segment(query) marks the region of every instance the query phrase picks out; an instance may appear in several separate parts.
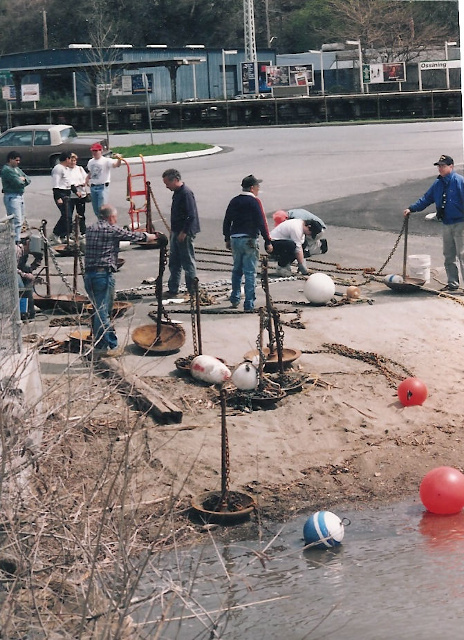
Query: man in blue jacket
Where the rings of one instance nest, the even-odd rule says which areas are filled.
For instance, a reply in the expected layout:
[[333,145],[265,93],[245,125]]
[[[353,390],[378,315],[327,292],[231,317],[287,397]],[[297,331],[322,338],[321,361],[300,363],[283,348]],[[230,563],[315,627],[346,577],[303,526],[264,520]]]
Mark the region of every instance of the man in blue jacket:
[[259,256],[258,237],[260,233],[264,239],[266,252],[271,253],[273,249],[265,214],[262,204],[258,197],[261,181],[252,175],[248,175],[241,181],[242,193],[232,198],[227,208],[223,223],[223,233],[227,249],[231,249],[233,257],[231,302],[232,308],[237,308],[240,302],[242,277],[244,277],[244,311],[249,313],[254,311],[255,301],[256,272]]
[[438,177],[424,195],[403,211],[405,216],[413,212],[422,211],[431,204],[435,203],[437,214],[437,219],[443,222],[443,246],[444,264],[447,276],[447,285],[441,290],[446,291],[456,291],[459,287],[459,273],[457,264],[459,261],[462,281],[464,282],[464,177],[454,172],[454,159],[447,155],[441,155],[439,159],[434,165],[438,167]]

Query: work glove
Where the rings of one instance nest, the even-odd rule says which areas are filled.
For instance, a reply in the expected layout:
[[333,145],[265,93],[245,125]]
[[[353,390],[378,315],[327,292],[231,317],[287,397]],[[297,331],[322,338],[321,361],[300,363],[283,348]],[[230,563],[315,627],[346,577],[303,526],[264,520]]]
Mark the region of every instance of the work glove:
[[323,237],[320,241],[320,243],[321,253],[323,254],[327,253],[328,249],[328,244],[326,239],[324,238]]
[[298,272],[302,274],[303,275],[308,275],[308,271],[305,265],[303,264],[298,264]]

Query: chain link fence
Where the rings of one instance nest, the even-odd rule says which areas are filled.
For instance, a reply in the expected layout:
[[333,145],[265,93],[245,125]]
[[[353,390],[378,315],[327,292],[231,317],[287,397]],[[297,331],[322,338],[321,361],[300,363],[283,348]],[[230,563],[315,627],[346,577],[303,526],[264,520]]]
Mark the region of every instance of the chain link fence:
[[15,246],[12,219],[3,217],[0,221],[0,359],[4,356],[20,353],[22,341],[19,301],[19,294]]

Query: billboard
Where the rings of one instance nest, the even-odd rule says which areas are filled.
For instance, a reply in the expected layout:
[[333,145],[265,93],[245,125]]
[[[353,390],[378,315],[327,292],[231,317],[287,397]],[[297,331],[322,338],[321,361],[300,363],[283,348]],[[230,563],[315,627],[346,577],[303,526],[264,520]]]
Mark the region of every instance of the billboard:
[[35,102],[40,100],[40,91],[39,84],[22,84],[21,87],[21,102]]
[[364,83],[368,84],[396,82],[404,82],[406,78],[405,62],[396,62],[394,63],[382,63],[369,65],[365,64],[363,66],[363,79]]
[[313,73],[313,64],[307,65],[277,66],[268,66],[266,69],[266,84],[271,90],[273,87],[306,86],[311,86],[314,84]]
[[266,79],[266,70],[269,63],[267,62],[247,62],[241,63],[242,77],[242,94],[256,94],[255,86],[256,88],[255,79],[255,63],[257,67],[258,79],[258,85],[259,93],[270,93],[271,89],[267,86]]

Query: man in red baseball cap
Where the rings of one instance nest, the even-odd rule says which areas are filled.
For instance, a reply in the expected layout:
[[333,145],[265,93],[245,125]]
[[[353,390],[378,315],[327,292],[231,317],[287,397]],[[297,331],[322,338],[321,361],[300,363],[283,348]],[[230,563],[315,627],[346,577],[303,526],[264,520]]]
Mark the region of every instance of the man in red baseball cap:
[[100,143],[94,143],[90,148],[92,156],[87,165],[88,174],[86,180],[87,185],[90,185],[90,192],[93,209],[96,216],[98,217],[102,205],[108,203],[109,195],[109,187],[111,176],[111,168],[121,166],[122,158],[121,154],[116,154],[111,158],[102,156],[103,148]]

